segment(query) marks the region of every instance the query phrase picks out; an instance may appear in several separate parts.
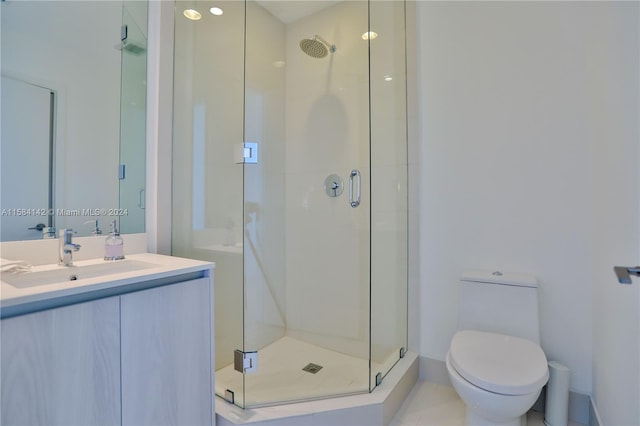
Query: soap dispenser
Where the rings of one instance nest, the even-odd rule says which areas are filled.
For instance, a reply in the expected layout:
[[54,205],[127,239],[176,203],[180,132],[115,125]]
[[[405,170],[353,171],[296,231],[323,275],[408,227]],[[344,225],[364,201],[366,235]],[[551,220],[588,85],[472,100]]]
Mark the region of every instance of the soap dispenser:
[[119,260],[124,259],[124,242],[117,229],[116,220],[114,220],[111,225],[111,231],[109,235],[105,241],[105,253],[104,260]]

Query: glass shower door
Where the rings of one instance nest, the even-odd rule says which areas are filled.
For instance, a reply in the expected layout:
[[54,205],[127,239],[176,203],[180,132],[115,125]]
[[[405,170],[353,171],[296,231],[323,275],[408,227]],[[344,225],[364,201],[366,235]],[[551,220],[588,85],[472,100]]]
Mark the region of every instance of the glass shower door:
[[369,391],[370,311],[370,184],[368,43],[361,37],[368,29],[368,2],[309,2],[303,13],[285,9],[300,2],[263,2],[247,1],[246,6],[245,85],[244,108],[244,146],[239,147],[244,156],[244,296],[245,408],[278,403],[365,392]]

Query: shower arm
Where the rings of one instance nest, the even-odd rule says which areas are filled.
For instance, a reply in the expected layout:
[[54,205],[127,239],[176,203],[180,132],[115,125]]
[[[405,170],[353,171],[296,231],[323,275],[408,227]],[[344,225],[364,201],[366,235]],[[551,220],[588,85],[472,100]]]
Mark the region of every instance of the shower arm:
[[327,46],[332,53],[336,51],[336,47],[335,44],[332,44],[330,43],[320,35],[316,34],[315,36],[314,34],[314,38],[319,40],[320,41],[326,46]]

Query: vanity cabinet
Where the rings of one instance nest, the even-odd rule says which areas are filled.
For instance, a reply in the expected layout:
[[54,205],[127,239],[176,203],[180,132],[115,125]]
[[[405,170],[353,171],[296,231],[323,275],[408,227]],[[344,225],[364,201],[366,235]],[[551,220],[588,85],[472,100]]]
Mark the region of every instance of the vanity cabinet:
[[215,425],[213,365],[213,290],[210,276],[180,282],[4,319],[0,322],[1,340],[1,424],[66,425]]
[[112,425],[120,423],[120,342],[119,301],[117,297],[113,297],[5,319],[0,322],[1,342],[1,424],[6,425],[28,424],[33,425]]
[[122,425],[209,425],[213,423],[213,398],[212,328],[213,322],[211,306],[212,300],[209,278],[203,278],[176,285],[164,286],[121,296],[122,394]]

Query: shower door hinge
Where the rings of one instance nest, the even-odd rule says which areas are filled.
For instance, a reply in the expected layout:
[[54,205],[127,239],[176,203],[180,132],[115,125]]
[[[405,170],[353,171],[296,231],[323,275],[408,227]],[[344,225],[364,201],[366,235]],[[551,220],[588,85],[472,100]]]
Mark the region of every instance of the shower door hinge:
[[257,351],[248,352],[244,352],[240,350],[235,350],[234,355],[234,369],[242,373],[246,373],[257,372],[258,362],[258,355]]
[[258,164],[258,144],[254,142],[244,142],[236,145],[236,148],[234,154],[234,162],[237,164]]
[[382,382],[383,378],[381,372],[378,372],[375,377],[375,380],[376,386],[380,386]]

